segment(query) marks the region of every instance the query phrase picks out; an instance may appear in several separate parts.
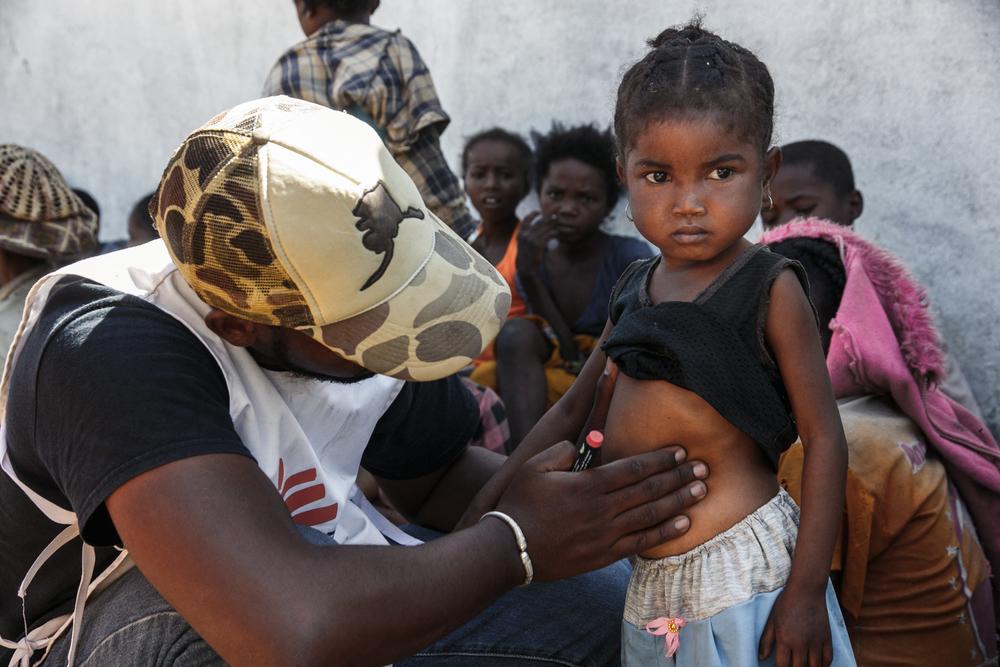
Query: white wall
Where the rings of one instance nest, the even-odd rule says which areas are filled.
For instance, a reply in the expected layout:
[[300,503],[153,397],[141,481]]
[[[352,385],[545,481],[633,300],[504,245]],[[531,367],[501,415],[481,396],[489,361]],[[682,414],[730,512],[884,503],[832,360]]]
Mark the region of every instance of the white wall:
[[[902,257],[928,288],[946,338],[959,359],[996,434],[1000,423],[1000,248],[1000,4],[995,0],[922,0],[803,2],[796,0],[725,0],[683,3],[662,0],[507,0],[385,0],[374,21],[386,27],[400,27],[415,41],[432,70],[441,97],[454,120],[442,143],[455,164],[464,136],[496,123],[515,130],[546,129],[552,120],[609,123],[617,81],[628,63],[642,55],[646,38],[703,10],[707,26],[755,51],[770,68],[778,89],[778,141],[822,138],[840,145],[851,156],[867,207],[857,229]],[[153,188],[172,149],[186,133],[223,108],[258,94],[265,74],[284,47],[301,38],[291,0],[175,0],[157,3],[116,0],[0,0],[0,141],[29,144],[53,158],[73,184],[91,190],[103,206],[103,238],[122,236],[128,208],[139,195]]]

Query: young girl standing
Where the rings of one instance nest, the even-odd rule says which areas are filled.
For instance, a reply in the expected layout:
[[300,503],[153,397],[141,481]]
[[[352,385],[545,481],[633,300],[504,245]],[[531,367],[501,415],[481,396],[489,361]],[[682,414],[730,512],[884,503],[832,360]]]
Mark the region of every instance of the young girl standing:
[[[730,665],[853,665],[854,660],[828,573],[843,501],[846,447],[802,270],[798,264],[745,240],[780,163],[780,151],[772,146],[773,84],[767,69],[752,53],[695,25],[667,30],[650,42],[651,51],[625,74],[619,90],[615,116],[620,176],[627,189],[631,217],[641,234],[661,251],[659,257],[634,263],[618,282],[610,301],[610,327],[602,348],[621,370],[607,419],[605,457],[614,458],[672,444],[684,445],[690,458],[704,460],[712,471],[707,497],[689,512],[691,530],[680,538],[642,553],[636,560],[626,603],[622,655],[625,664]],[[799,435],[806,451],[802,513],[776,481],[776,460]]]

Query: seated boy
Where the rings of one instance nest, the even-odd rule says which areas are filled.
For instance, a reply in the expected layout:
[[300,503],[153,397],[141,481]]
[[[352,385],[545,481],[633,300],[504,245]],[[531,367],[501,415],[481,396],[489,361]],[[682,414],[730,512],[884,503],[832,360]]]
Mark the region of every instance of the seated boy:
[[782,146],[782,162],[780,170],[772,182],[770,191],[771,199],[761,211],[761,219],[766,230],[784,224],[797,217],[819,217],[849,227],[862,213],[864,203],[862,193],[856,189],[851,163],[847,155],[838,147],[825,141],[811,140],[790,143]]
[[[830,143],[818,140],[793,142],[782,146],[782,164],[770,187],[771,201],[761,210],[761,217],[765,230],[771,230],[796,218],[805,217],[821,218],[849,228],[861,214],[864,203],[862,193],[856,188],[851,163],[844,151]],[[941,381],[941,390],[982,420],[982,412],[963,372],[952,354],[945,348],[946,360],[945,373]]]

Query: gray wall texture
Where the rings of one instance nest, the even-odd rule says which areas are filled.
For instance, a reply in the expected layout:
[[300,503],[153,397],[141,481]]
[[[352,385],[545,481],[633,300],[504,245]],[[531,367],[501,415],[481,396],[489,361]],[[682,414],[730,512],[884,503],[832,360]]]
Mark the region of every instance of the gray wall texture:
[[[840,145],[851,157],[867,205],[857,231],[900,256],[929,290],[942,333],[962,366],[995,434],[1000,430],[1000,222],[1000,177],[1000,3],[996,0],[844,0],[834,3],[793,0],[721,0],[683,3],[664,0],[506,0],[384,0],[374,23],[403,30],[420,48],[453,121],[442,142],[454,165],[464,136],[496,124],[523,132],[546,129],[552,121],[610,123],[616,85],[626,66],[643,54],[644,40],[701,12],[707,27],[755,51],[770,68],[777,88],[779,143],[818,137]],[[52,158],[73,185],[91,190],[102,206],[102,239],[124,236],[127,211],[137,198],[154,187],[171,152],[185,134],[222,109],[259,94],[265,74],[284,48],[302,38],[291,0],[178,0],[156,3],[115,0],[0,0],[0,141],[31,145]]]

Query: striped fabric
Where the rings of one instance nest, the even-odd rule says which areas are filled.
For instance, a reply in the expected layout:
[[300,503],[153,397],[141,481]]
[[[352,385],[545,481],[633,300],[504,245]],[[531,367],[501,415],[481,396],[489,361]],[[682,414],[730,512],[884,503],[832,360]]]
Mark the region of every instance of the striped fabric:
[[439,136],[450,121],[437,96],[429,70],[412,43],[398,31],[390,32],[374,26],[337,20],[329,23],[284,54],[273,67],[265,85],[264,95],[287,95],[349,112],[376,127],[392,155],[414,181],[431,211],[466,239],[474,230],[474,223],[466,207],[464,195],[458,180],[447,165],[439,143]]

